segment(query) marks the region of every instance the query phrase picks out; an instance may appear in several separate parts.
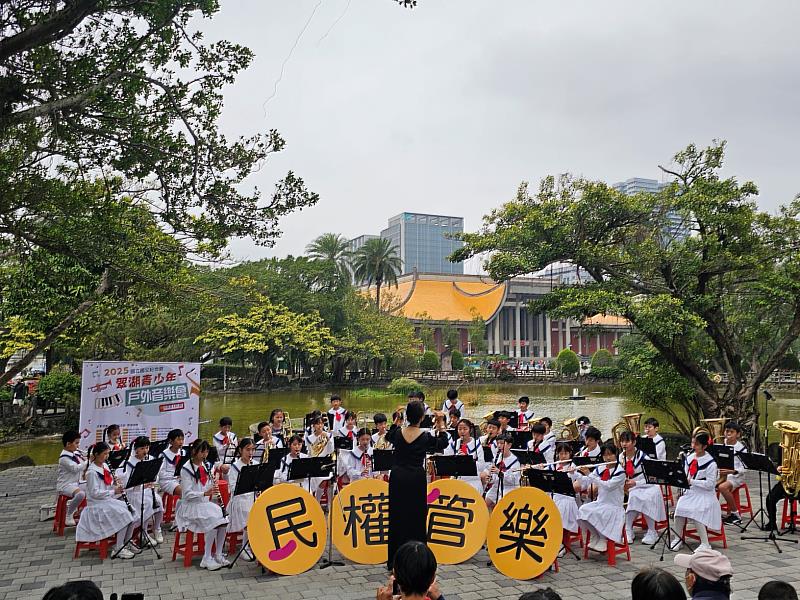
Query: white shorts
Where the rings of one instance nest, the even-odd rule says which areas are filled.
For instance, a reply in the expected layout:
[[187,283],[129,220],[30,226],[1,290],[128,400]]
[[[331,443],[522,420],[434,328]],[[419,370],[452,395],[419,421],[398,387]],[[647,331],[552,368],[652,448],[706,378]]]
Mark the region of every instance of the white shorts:
[[736,490],[744,484],[744,480],[743,475],[739,474],[728,474],[726,480],[728,482],[732,485],[733,490]]

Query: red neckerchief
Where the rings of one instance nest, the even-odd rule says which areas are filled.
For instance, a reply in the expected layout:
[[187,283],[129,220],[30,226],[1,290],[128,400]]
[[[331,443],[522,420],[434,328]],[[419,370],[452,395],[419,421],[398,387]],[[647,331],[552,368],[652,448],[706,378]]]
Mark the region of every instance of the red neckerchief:
[[463,443],[462,443],[460,447],[460,453],[465,455],[468,454],[468,449],[467,444]]
[[539,447],[542,442],[538,442],[537,444],[536,442],[534,449],[532,450],[536,453],[541,453],[541,451]]
[[342,417],[342,415],[340,412],[336,411],[335,412],[335,420],[337,421],[341,421]]
[[607,481],[611,478],[611,474],[609,470],[607,469],[602,472],[601,477],[600,477],[602,481]]
[[354,435],[352,430],[351,430],[347,432],[347,437],[352,440]]
[[504,460],[500,460],[502,461],[497,465],[501,473],[506,471],[506,466]]
[[583,457],[588,457],[589,455],[589,450],[587,449],[588,450],[584,450],[582,454]]
[[105,484],[107,485],[111,485],[113,481],[113,477],[110,471],[106,465],[103,465],[103,479]]
[[208,479],[208,475],[204,466],[200,465],[198,469],[199,480],[202,486],[206,485]]
[[693,478],[695,477],[698,471],[698,463],[697,459],[693,459],[689,466],[688,472],[690,477]]
[[363,452],[361,456],[361,462],[362,466],[366,466],[367,462],[367,456],[366,452]]
[[625,469],[626,476],[629,478],[634,478],[635,468],[632,460],[626,460]]

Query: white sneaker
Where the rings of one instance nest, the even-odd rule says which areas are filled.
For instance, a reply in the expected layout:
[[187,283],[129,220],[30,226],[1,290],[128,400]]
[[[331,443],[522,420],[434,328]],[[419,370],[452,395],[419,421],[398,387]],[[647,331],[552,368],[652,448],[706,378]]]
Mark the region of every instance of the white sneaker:
[[75,527],[76,525],[76,521],[74,517],[74,515],[68,515],[65,519],[65,526],[68,527]]
[[116,556],[116,558],[123,559],[130,559],[134,558],[135,554],[127,548],[122,548]]
[[558,558],[563,558],[566,554],[566,547],[562,547],[559,551],[557,555]]
[[213,559],[215,558],[210,558],[208,559],[204,558],[201,560],[200,567],[202,569],[206,569],[210,571],[214,571],[218,570],[223,567]]
[[164,542],[164,539],[163,534],[160,528],[155,531],[155,535],[154,537],[157,543],[160,544]]
[[634,542],[635,540],[635,533],[633,529],[631,527],[630,529],[626,527],[625,532],[626,530],[626,535],[628,543],[630,544]]
[[150,545],[154,547],[158,545],[158,540],[152,535],[148,533],[145,533],[146,537],[149,542]]
[[694,551],[695,553],[700,551],[707,550],[711,550],[712,548],[713,547],[709,544],[705,544],[701,543]]
[[683,541],[679,538],[675,538],[670,544],[670,549],[674,551],[675,551],[679,550],[683,545]]
[[251,548],[245,548],[242,554],[245,560],[249,562],[255,561],[255,557],[250,549]]
[[215,556],[214,559],[217,563],[224,567],[229,565],[231,564],[229,560],[224,556],[220,554]]
[[642,545],[651,545],[655,543],[658,539],[657,532],[653,531],[652,534],[649,530],[642,539]]

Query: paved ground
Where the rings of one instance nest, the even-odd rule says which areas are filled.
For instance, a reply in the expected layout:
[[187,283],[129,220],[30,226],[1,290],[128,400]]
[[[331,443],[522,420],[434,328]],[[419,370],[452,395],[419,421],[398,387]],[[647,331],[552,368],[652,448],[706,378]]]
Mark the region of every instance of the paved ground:
[[[386,580],[385,570],[379,566],[348,565],[322,571],[314,569],[302,575],[287,577],[260,574],[260,569],[252,563],[239,562],[232,571],[207,572],[198,568],[184,569],[181,563],[170,561],[171,555],[156,561],[151,553],[129,561],[107,560],[101,563],[95,552],[73,561],[74,529],[61,538],[51,533],[52,521],[38,522],[39,507],[54,501],[55,466],[31,467],[24,467],[0,473],[0,599],[41,598],[49,587],[71,579],[92,579],[101,586],[107,598],[113,592],[142,592],[147,600],[209,599],[251,596],[290,598],[374,599],[377,586]],[[658,562],[658,553],[638,544],[633,549],[633,562],[620,561],[618,568],[608,567],[604,561],[591,559],[579,562],[572,558],[562,559],[560,574],[548,573],[536,582],[512,581],[486,565],[487,556],[484,550],[467,563],[455,566],[443,566],[440,571],[441,586],[448,600],[469,600],[516,597],[541,586],[552,586],[565,599],[628,599],[630,581],[640,567],[660,564],[682,578],[669,553],[663,564]],[[764,582],[778,578],[789,581],[800,590],[800,547],[783,543],[784,553],[778,554],[772,545],[756,541],[742,541],[732,534],[727,552],[735,568],[735,600],[756,599],[757,591]],[[166,534],[166,547],[171,548],[173,534]],[[758,486],[751,484],[754,493]]]

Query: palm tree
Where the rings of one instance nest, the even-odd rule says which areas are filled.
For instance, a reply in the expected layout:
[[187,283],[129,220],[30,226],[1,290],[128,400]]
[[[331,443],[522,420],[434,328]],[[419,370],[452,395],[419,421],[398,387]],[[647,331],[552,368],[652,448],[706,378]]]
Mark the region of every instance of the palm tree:
[[350,282],[351,278],[349,264],[351,256],[349,240],[340,234],[332,233],[324,233],[312,241],[306,248],[306,252],[310,259],[330,262],[335,266],[337,274],[345,281]]
[[397,277],[402,267],[400,258],[397,254],[397,246],[392,246],[390,240],[383,238],[375,238],[367,241],[354,253],[352,262],[355,280],[366,282],[368,287],[374,283],[376,287],[376,304],[380,310],[380,292],[382,285],[387,284],[397,286]]

